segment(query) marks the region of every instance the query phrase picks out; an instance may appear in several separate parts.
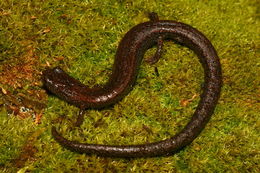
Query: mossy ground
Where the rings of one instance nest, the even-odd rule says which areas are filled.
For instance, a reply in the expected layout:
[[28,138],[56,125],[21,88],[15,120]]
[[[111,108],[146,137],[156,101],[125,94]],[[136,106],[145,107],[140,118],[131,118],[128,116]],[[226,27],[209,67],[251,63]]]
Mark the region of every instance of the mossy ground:
[[[68,0],[64,1],[60,0],[6,0],[0,2],[0,86],[2,91],[0,95],[0,171],[5,172],[160,172],[260,172],[259,122],[260,110],[260,73],[259,2],[255,0],[206,0],[202,1],[192,0],[183,0],[179,1],[165,0],[158,1],[144,0],[133,1],[129,0]],[[157,141],[168,137],[178,132],[189,120],[198,102],[203,82],[203,70],[195,54],[188,49],[170,42],[165,43],[163,58],[153,66],[143,63],[134,90],[119,103],[109,109],[88,111],[83,124],[81,128],[71,130],[78,109],[51,95],[47,95],[41,87],[40,73],[47,66],[60,66],[73,76],[89,86],[105,83],[111,71],[114,57],[119,41],[128,30],[135,25],[148,20],[147,15],[150,11],[158,12],[160,19],[176,20],[189,24],[203,32],[212,42],[218,52],[222,66],[224,82],[221,97],[218,105],[212,118],[200,136],[190,145],[183,150],[171,156],[163,157],[132,159],[106,158],[74,153],[63,148],[53,139],[50,133],[50,128],[52,124],[60,128],[60,132],[70,139],[92,143],[117,144],[136,144]],[[33,110],[26,116],[20,111],[21,107],[26,108]],[[159,77],[155,74],[154,67],[158,67]],[[153,48],[146,56],[151,56],[155,49]],[[17,116],[11,116],[7,113],[11,112]]]

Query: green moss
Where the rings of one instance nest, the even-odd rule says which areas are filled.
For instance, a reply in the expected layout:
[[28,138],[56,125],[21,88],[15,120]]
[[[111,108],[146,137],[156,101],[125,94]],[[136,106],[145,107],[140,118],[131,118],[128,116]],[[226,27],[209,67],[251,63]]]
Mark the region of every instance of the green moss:
[[[200,136],[190,145],[175,155],[165,157],[133,159],[105,158],[74,153],[63,148],[51,137],[50,128],[52,124],[60,128],[60,132],[67,138],[83,142],[111,144],[137,144],[156,141],[169,137],[181,130],[189,120],[197,105],[203,82],[203,70],[195,54],[188,49],[170,42],[165,43],[163,57],[156,65],[151,66],[143,63],[134,90],[120,102],[113,107],[102,110],[88,110],[81,128],[71,129],[78,109],[50,95],[48,101],[41,124],[35,125],[31,117],[21,121],[18,117],[8,116],[4,109],[0,114],[0,170],[7,172],[25,171],[30,172],[177,172],[259,172],[259,119],[260,111],[259,88],[260,84],[259,33],[259,16],[257,12],[258,4],[257,0],[229,0],[206,0],[202,1],[190,0],[173,1],[169,0],[156,1],[141,0],[135,1],[127,0],[93,1],[69,0],[65,1],[57,0],[34,1],[9,0],[0,2],[0,73],[7,64],[15,65],[22,61],[29,47],[35,48],[35,54],[39,59],[39,63],[35,67],[40,73],[48,63],[52,67],[59,65],[69,73],[87,85],[92,86],[105,83],[111,73],[111,69],[118,44],[125,33],[132,27],[137,24],[148,20],[146,12],[153,11],[158,13],[161,19],[177,20],[191,25],[201,31],[211,40],[219,55],[222,66],[224,82],[220,101],[212,118]],[[13,160],[19,158],[21,150],[33,133],[40,132],[33,145],[38,150],[18,168]],[[181,101],[191,99],[194,95],[194,99],[184,106]],[[155,50],[154,48],[145,55],[149,58]],[[153,67],[157,67],[160,75],[156,76]],[[5,88],[12,87],[4,84],[0,82],[0,86]],[[4,102],[0,99],[0,106]],[[62,120],[57,118],[63,116]]]

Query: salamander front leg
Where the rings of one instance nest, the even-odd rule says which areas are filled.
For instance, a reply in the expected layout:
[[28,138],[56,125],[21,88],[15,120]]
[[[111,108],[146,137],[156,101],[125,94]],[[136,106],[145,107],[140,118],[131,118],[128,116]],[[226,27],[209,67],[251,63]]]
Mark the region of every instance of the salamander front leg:
[[82,125],[84,118],[85,110],[84,109],[80,109],[77,119],[75,123],[75,127],[80,127]]

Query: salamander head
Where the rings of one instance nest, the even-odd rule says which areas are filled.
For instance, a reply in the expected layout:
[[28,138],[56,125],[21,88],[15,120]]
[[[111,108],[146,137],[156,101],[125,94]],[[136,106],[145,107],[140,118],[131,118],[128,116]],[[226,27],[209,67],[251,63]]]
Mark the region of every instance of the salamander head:
[[42,79],[43,79],[44,86],[49,90],[55,94],[57,94],[57,92],[62,92],[60,91],[67,87],[68,85],[68,81],[66,77],[67,74],[60,68],[58,67],[51,69],[50,68],[46,69],[43,73]]
[[85,92],[89,89],[77,80],[73,78],[66,73],[59,67],[56,67],[52,69],[49,68],[44,71],[43,70],[42,81],[43,79],[44,86],[47,90],[56,95],[62,99],[81,108],[86,108],[88,104],[86,101],[88,99],[88,95]]

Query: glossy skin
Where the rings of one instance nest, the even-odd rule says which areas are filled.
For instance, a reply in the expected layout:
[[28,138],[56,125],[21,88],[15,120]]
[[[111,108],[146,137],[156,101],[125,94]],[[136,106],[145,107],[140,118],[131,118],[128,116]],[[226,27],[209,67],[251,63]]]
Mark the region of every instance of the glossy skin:
[[199,103],[189,123],[184,128],[184,129],[174,136],[168,139],[153,143],[137,145],[108,145],[80,143],[75,141],[70,141],[61,136],[53,126],[52,133],[55,139],[63,146],[73,151],[90,154],[96,154],[100,156],[117,157],[148,157],[164,155],[169,155],[181,149],[192,142],[202,131],[212,115],[220,95],[221,86],[222,82],[220,62],[216,52],[209,40],[199,31],[186,24],[167,20],[155,20],[139,24],[131,29],[124,37],[120,43],[117,51],[113,68],[112,74],[107,84],[102,87],[94,88],[89,88],[85,86],[78,81],[69,76],[59,68],[49,69],[43,73],[43,81],[48,90],[70,103],[76,105],[82,109],[95,108],[101,108],[115,103],[119,101],[131,91],[136,80],[139,68],[142,60],[147,49],[156,44],[158,40],[172,40],[182,44],[193,50],[199,57],[204,69],[205,83]]

